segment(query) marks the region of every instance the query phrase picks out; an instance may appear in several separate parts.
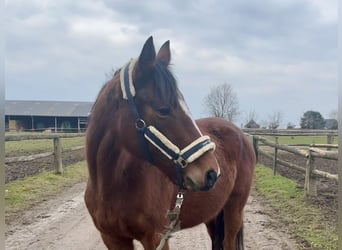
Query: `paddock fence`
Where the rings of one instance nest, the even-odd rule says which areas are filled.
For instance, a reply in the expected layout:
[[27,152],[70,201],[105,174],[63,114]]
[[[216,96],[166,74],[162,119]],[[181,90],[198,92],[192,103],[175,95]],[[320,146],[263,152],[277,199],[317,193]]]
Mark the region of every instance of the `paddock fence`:
[[40,140],[44,139],[51,140],[53,144],[53,152],[47,152],[30,155],[10,157],[5,157],[5,163],[24,162],[36,160],[42,158],[48,157],[52,155],[54,156],[54,168],[56,173],[62,174],[64,170],[63,168],[62,155],[63,152],[67,152],[76,151],[84,148],[84,146],[80,146],[64,149],[62,152],[62,147],[61,138],[65,138],[80,137],[84,136],[84,133],[60,133],[58,134],[34,134],[12,135],[5,135],[5,142],[12,141],[35,140]]
[[[338,182],[338,175],[316,169],[314,162],[314,159],[319,158],[338,161],[338,144],[333,144],[334,138],[338,136],[338,132],[333,130],[274,130],[272,131],[268,130],[244,129],[245,134],[250,137],[251,137],[257,160],[259,160],[259,154],[273,161],[273,173],[276,174],[278,165],[297,170],[305,174],[304,192],[308,196],[317,196],[317,178],[324,178]],[[280,136],[327,136],[327,144],[320,143],[285,145],[287,144],[279,144],[278,140]],[[279,159],[279,150],[289,153],[304,157],[307,161],[305,166],[298,165],[292,162],[289,162]],[[274,137],[274,142],[266,138],[263,136]],[[264,150],[267,145],[269,150]]]
[[[334,138],[338,136],[338,132],[334,130],[281,130],[243,129],[244,133],[251,138],[257,159],[260,154],[273,161],[273,171],[276,175],[278,165],[297,170],[305,174],[305,180],[304,189],[307,196],[317,196],[317,188],[316,177],[326,178],[338,182],[338,175],[319,170],[315,168],[314,159],[319,158],[334,160],[338,160],[338,144],[333,144]],[[61,138],[82,137],[85,133],[59,133],[57,134],[34,134],[12,135],[5,135],[5,141],[18,141],[27,140],[48,139],[52,141],[53,145],[53,152],[47,152],[24,156],[6,157],[4,163],[23,162],[31,161],[54,155],[54,168],[56,173],[63,173],[62,152],[76,151],[85,147],[79,146],[62,150]],[[326,144],[319,143],[287,145],[278,143],[278,138],[282,136],[326,136]],[[292,162],[287,162],[279,158],[278,150],[284,151],[290,153],[304,157],[307,161],[305,166],[298,165]],[[268,146],[272,150],[263,150],[264,146]],[[274,137],[274,142],[267,138]]]

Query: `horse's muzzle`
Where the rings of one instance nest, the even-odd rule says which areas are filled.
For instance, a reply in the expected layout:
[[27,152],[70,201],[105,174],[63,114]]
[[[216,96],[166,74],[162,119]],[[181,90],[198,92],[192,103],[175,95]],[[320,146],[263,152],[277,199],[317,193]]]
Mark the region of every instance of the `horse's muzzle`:
[[205,186],[205,190],[202,191],[205,191],[210,190],[215,184],[217,180],[218,176],[216,172],[214,170],[210,170],[206,173]]
[[187,189],[194,191],[208,191],[213,188],[218,178],[218,174],[213,170],[212,169],[208,171],[207,172],[205,176],[205,184],[202,186],[200,186],[190,178],[189,177],[185,177],[184,183]]

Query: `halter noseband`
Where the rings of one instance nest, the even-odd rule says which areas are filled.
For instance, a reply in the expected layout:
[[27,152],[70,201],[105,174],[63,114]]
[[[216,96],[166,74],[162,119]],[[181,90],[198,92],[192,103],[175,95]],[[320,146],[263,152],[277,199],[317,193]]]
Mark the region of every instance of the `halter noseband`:
[[184,189],[181,170],[189,164],[197,159],[209,150],[215,150],[215,144],[211,141],[209,136],[202,136],[198,138],[183,149],[181,150],[156,128],[153,126],[146,126],[145,121],[141,118],[133,98],[135,95],[132,73],[137,60],[133,59],[125,65],[120,71],[120,82],[123,95],[123,99],[127,99],[136,120],[136,128],[138,132],[140,141],[146,160],[153,164],[153,159],[148,148],[147,142],[149,142],[168,158],[176,164],[177,176],[177,182],[180,187]]

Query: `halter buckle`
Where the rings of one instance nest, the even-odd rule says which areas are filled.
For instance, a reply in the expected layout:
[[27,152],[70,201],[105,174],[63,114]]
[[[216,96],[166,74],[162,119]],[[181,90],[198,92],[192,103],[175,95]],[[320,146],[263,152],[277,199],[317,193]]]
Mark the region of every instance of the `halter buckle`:
[[177,159],[175,160],[174,160],[176,164],[180,166],[182,168],[183,168],[187,167],[188,163],[188,161],[181,156],[183,155],[179,155]]

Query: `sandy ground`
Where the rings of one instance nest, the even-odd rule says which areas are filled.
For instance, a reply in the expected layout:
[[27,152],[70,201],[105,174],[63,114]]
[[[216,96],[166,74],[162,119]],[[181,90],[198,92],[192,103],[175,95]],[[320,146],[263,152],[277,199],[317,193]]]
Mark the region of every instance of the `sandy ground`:
[[[83,200],[85,187],[85,183],[79,183],[62,194],[55,199],[44,202],[29,210],[8,225],[6,229],[6,239],[5,243],[6,249],[25,250],[51,249],[76,250],[101,250],[106,249],[102,242],[99,234],[93,225],[90,217],[86,210]],[[263,205],[262,199],[253,191],[245,209],[245,245],[246,249],[269,250],[298,249],[295,240],[286,232],[286,228],[274,219],[276,215],[270,216],[272,210]],[[170,248],[176,250],[207,250],[211,249],[211,241],[203,224],[194,228],[177,232],[170,241]],[[143,250],[142,246],[136,241],[136,249]]]

